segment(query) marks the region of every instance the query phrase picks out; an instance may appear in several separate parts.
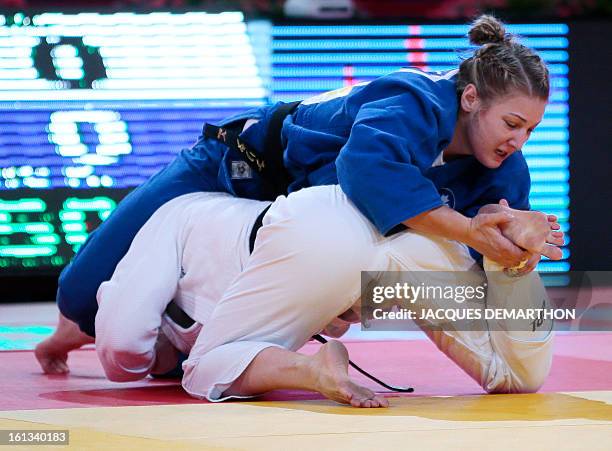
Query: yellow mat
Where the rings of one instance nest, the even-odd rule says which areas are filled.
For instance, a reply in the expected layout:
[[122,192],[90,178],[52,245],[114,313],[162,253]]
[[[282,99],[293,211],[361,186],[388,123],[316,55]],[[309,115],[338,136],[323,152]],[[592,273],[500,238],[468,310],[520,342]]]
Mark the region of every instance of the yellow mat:
[[[611,451],[612,447],[612,392],[579,392],[571,393],[519,395],[492,395],[453,397],[416,397],[390,398],[390,409],[355,409],[324,401],[255,402],[102,408],[60,409],[0,412],[0,429],[68,429],[70,433],[70,446],[37,446],[33,449],[118,450],[224,450],[229,449],[252,450],[431,450],[561,450],[570,449]],[[7,449],[25,450],[24,446],[0,446],[0,451]]]

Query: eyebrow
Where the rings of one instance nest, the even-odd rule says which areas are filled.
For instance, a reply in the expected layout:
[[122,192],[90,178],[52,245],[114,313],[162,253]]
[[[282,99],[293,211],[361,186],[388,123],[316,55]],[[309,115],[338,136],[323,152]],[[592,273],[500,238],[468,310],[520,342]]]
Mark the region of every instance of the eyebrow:
[[[528,121],[517,113],[511,113],[513,112],[507,114],[509,114],[515,116],[521,120],[526,123]],[[535,124],[532,128],[534,128],[538,126],[541,122],[540,120],[539,122]]]
[[517,117],[524,122],[527,122],[527,120],[518,114],[516,113],[510,113],[508,114],[513,115]]

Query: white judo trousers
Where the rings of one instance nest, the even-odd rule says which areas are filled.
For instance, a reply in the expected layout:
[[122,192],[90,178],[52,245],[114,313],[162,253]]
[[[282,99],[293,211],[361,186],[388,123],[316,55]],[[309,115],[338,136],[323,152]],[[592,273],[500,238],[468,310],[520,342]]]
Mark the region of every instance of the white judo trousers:
[[[102,284],[98,292],[99,311],[96,320],[96,348],[108,378],[118,381],[134,380],[170,367],[175,360],[169,357],[164,336],[177,348],[190,354],[184,365],[183,387],[191,396],[216,401],[225,399],[223,394],[263,349],[274,346],[296,351],[337,317],[360,302],[361,271],[473,271],[473,282],[478,285],[490,274],[487,303],[502,308],[511,292],[513,306],[540,307],[544,289],[536,272],[520,278],[510,278],[498,272],[483,273],[478,267],[463,244],[407,230],[388,238],[382,236],[352,204],[337,185],[305,189],[278,199],[271,205],[258,232],[253,253],[249,256],[248,237],[255,219],[268,203],[242,199],[219,193],[192,193],[170,201],[157,211],[140,231],[110,280]],[[488,392],[530,392],[538,389],[548,374],[552,358],[552,333],[548,325],[534,332],[488,331],[486,324],[478,330],[465,332],[420,325],[439,349],[459,365]],[[163,313],[172,299],[198,323],[184,331]]]

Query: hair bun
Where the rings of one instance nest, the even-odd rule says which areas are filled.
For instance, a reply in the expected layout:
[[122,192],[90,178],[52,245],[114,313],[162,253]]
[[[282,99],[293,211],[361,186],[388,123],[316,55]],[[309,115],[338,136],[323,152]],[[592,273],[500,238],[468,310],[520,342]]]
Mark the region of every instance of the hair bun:
[[504,24],[493,16],[489,15],[482,15],[475,20],[468,33],[468,36],[471,43],[477,45],[483,45],[491,43],[501,43],[507,40]]

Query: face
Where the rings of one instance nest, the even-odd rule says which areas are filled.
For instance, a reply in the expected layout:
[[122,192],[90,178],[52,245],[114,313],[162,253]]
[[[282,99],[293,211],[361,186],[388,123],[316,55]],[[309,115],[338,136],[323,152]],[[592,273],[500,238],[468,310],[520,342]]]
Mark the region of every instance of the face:
[[511,94],[503,97],[493,99],[485,105],[478,97],[474,85],[468,85],[462,95],[461,104],[462,108],[467,115],[465,123],[466,145],[477,160],[487,168],[497,168],[513,153],[521,149],[530,136],[532,132],[542,119],[547,102],[538,98],[532,98],[520,93]]

